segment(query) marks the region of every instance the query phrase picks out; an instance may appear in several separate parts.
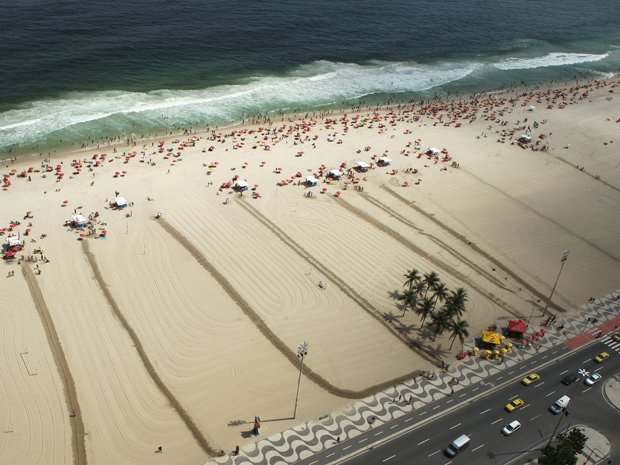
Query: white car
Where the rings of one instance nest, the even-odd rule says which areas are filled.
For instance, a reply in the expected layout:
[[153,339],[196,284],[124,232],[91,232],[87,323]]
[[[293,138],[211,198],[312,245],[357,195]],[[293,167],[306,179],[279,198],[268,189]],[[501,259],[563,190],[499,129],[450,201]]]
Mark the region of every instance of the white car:
[[589,386],[591,386],[593,385],[602,379],[602,377],[601,375],[597,373],[593,373],[585,379],[585,384]]
[[521,426],[520,422],[519,422],[515,420],[506,425],[502,430],[502,434],[506,435],[504,436],[508,436],[510,435],[520,428]]

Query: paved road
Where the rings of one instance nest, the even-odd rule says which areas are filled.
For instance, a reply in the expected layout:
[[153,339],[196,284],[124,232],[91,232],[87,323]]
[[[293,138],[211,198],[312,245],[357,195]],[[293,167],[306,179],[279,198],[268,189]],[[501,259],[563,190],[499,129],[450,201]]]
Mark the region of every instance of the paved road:
[[[563,430],[572,424],[586,424],[599,430],[611,440],[615,459],[619,444],[614,443],[620,418],[620,414],[606,403],[602,395],[602,384],[606,378],[620,371],[620,356],[615,352],[607,350],[613,356],[603,364],[595,364],[592,359],[598,353],[609,348],[598,342],[586,348],[573,352],[562,346],[547,351],[508,369],[494,377],[455,392],[453,396],[439,400],[398,419],[374,428],[360,436],[334,446],[299,463],[306,465],[321,465],[340,460],[357,450],[364,452],[348,460],[347,464],[364,465],[385,463],[389,465],[411,464],[413,460],[430,464],[473,463],[505,465],[526,451],[541,447],[549,437],[559,421],[559,430]],[[590,389],[580,381],[568,387],[561,384],[560,380],[566,373],[575,372],[580,368],[603,374],[604,380]],[[470,447],[453,459],[446,458],[442,450],[461,433],[472,437]],[[568,416],[555,416],[547,408],[565,393],[572,398]],[[504,437],[500,432],[501,428],[514,418],[522,423],[522,428],[510,437]],[[516,397],[521,397],[526,403],[519,411],[508,413],[503,408],[505,404]],[[543,378],[537,383],[527,387],[520,384],[520,379],[535,370]],[[412,430],[374,448],[368,445],[408,428]],[[538,368],[556,357],[562,357],[544,368]],[[613,462],[620,462],[620,457]]]

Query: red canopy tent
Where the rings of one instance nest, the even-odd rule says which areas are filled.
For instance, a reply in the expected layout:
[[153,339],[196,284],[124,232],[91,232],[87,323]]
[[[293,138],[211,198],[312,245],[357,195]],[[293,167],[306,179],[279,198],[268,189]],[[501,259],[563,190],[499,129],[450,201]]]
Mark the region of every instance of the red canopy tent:
[[525,321],[523,320],[510,320],[508,324],[508,330],[511,332],[515,333],[524,334],[527,330]]

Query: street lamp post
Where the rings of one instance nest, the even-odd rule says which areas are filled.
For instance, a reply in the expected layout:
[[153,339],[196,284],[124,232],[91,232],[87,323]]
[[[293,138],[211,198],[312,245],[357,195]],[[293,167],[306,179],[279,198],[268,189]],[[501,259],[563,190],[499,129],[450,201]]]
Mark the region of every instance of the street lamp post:
[[589,376],[589,372],[582,368],[578,370],[580,376],[579,380],[575,381],[575,386],[572,391],[569,402],[564,409],[564,411],[559,414],[559,418],[554,430],[550,437],[548,442],[543,450],[549,447],[559,427],[561,421],[571,402],[580,383],[581,379],[585,378],[585,377]]
[[297,356],[300,361],[299,374],[296,395],[294,411],[293,415],[293,419],[295,419],[297,410],[298,401],[302,372],[304,360],[308,353],[308,341],[304,341],[297,347]]
[[570,250],[566,249],[563,253],[561,259],[561,264],[559,272],[556,279],[550,295],[548,299],[543,313],[543,317],[547,315],[548,308],[550,304],[554,293],[561,274],[565,263],[567,260],[570,254]]

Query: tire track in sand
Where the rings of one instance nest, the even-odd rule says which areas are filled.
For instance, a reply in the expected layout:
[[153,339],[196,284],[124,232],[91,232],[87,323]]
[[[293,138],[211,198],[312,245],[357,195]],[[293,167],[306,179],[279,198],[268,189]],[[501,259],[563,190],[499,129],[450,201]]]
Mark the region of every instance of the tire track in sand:
[[66,403],[70,410],[72,437],[73,463],[76,465],[87,465],[87,457],[85,443],[85,431],[81,411],[78,400],[75,382],[72,375],[55,326],[39,285],[29,265],[25,264],[22,267],[22,273],[27,283],[32,298],[36,308],[42,321],[46,336],[51,349],[56,366],[61,376]]
[[[193,256],[196,260],[217,282],[270,343],[292,364],[296,371],[299,367],[299,361],[295,352],[290,349],[268,326],[253,308],[237,291],[234,287],[205,257],[192,243],[165,219],[161,218],[155,221],[173,238]],[[369,396],[387,388],[413,378],[421,374],[420,370],[415,371],[357,391],[340,388],[334,385],[313,370],[306,364],[303,374],[308,379],[331,394],[342,398],[357,399]]]
[[[508,275],[518,283],[532,295],[538,298],[541,302],[545,302],[548,296],[539,291],[513,271],[493,256],[481,248],[476,244],[468,241],[466,237],[439,220],[433,215],[424,210],[413,202],[403,197],[386,185],[382,185],[381,188],[398,200],[414,210],[416,212],[423,216],[462,243],[486,259],[503,272]],[[566,309],[552,302],[550,306],[561,312],[566,312]],[[391,213],[392,209],[382,204],[382,208],[387,208]],[[537,305],[542,309],[537,302],[531,302],[532,304]],[[442,246],[446,246],[442,241]]]
[[453,268],[453,267],[442,262],[419,247],[415,245],[406,238],[400,234],[374,218],[365,212],[347,202],[341,197],[335,199],[341,206],[351,213],[380,230],[419,256],[430,262],[439,269],[457,278],[462,282],[479,292],[483,297],[512,315],[519,318],[526,318],[521,313],[514,309],[507,303],[501,300],[494,295],[486,292],[471,280],[467,276]]
[[152,363],[148,357],[144,348],[137,334],[124,316],[109,289],[98,266],[95,256],[91,251],[87,239],[82,242],[82,249],[93,271],[94,277],[115,315],[129,336],[144,366],[152,380],[165,397],[189,430],[196,441],[206,454],[212,457],[218,456],[219,452],[212,447],[188,413],[161,379]]

